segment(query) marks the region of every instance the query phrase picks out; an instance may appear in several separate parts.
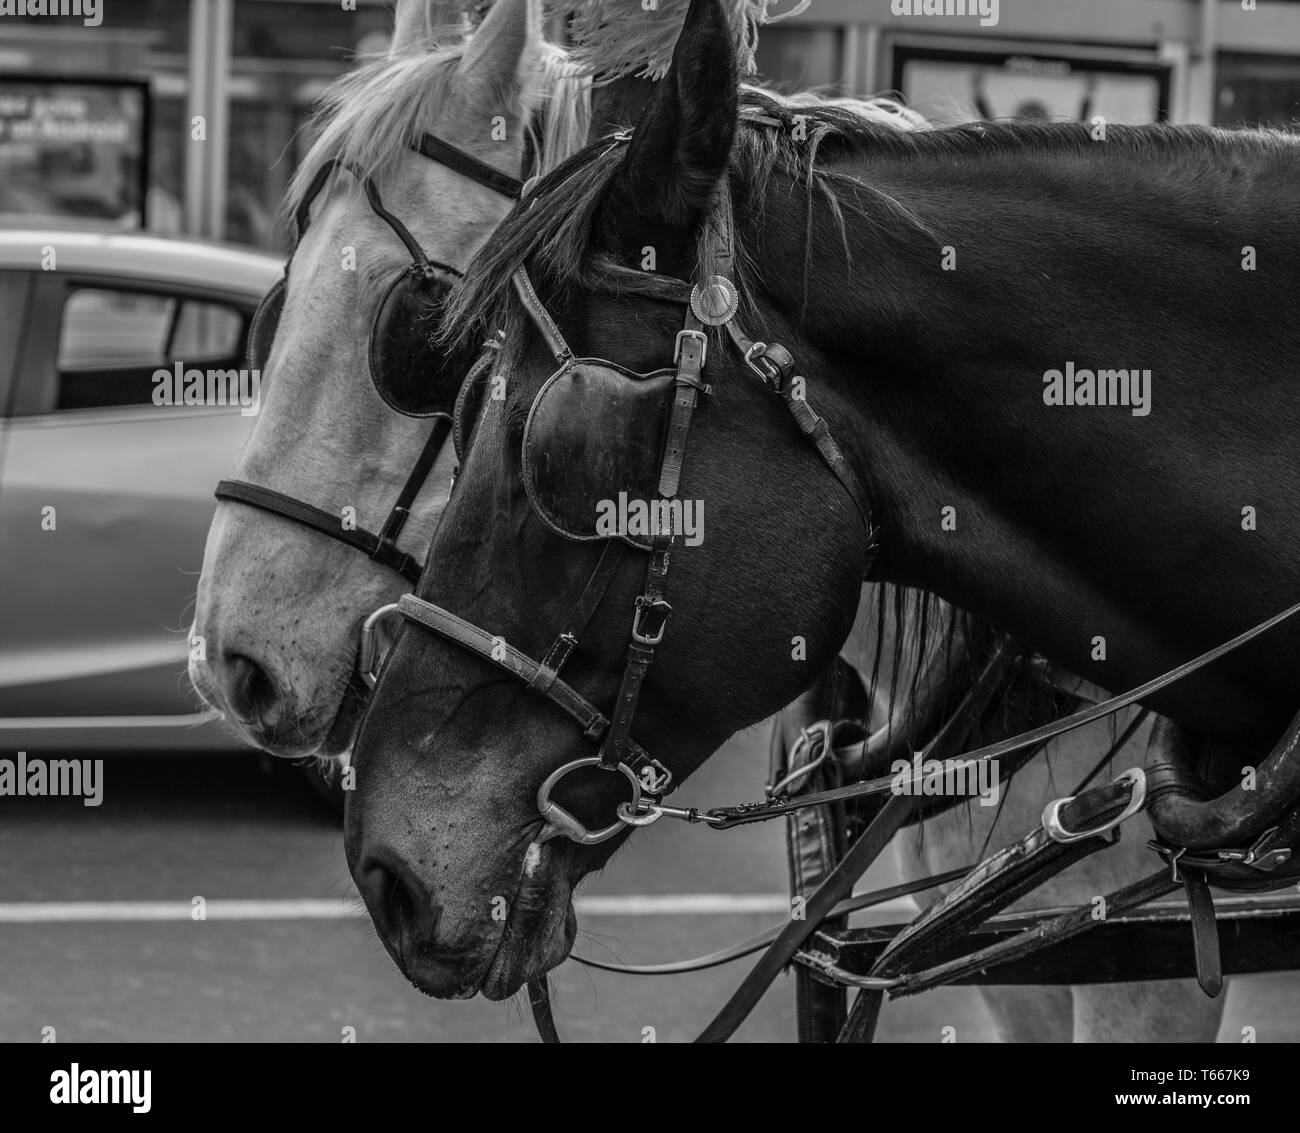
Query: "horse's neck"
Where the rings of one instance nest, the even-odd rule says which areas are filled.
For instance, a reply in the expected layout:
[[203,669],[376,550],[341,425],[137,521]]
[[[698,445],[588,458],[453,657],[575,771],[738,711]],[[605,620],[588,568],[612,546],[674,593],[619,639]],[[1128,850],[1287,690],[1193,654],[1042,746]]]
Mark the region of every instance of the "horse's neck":
[[[1285,433],[1300,430],[1300,402],[1291,395],[1287,374],[1300,346],[1300,275],[1286,268],[1300,256],[1294,181],[1280,175],[1288,160],[1224,147],[1223,163],[1238,165],[1236,178],[1193,162],[1180,182],[1176,157],[1132,153],[1128,162],[1035,152],[983,161],[971,156],[872,160],[851,170],[872,187],[856,197],[839,189],[844,230],[820,198],[774,180],[760,224],[762,290],[793,320],[803,311],[795,353],[841,370],[837,389],[811,387],[866,474],[882,526],[882,577],[932,590],[1014,632],[1105,687],[1128,687],[1275,612],[1272,595],[1300,588],[1294,557],[1273,559],[1271,540],[1300,541],[1300,523],[1285,501],[1300,494],[1300,469],[1282,459]],[[1149,370],[1149,405],[1051,404],[1045,397],[1052,371]],[[1278,509],[1270,539],[1243,545],[1238,528],[1243,503]],[[1212,688],[1220,695],[1246,718],[1253,703],[1240,689]],[[1242,270],[1246,246],[1266,249],[1271,265]],[[1094,655],[1098,636],[1123,644],[1101,665]],[[801,272],[764,266],[811,263],[806,301]],[[1239,607],[1215,599],[1225,586],[1243,597]]]

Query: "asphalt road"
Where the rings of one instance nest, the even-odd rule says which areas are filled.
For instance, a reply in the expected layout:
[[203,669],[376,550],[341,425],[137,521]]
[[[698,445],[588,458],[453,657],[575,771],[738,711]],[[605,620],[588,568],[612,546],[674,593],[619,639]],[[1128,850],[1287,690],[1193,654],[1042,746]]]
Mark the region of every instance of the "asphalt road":
[[[35,1042],[52,1026],[59,1041],[139,1041],[338,1042],[353,1027],[357,1041],[536,1041],[525,1003],[434,1002],[407,985],[380,946],[367,918],[347,905],[357,897],[347,872],[338,825],[290,768],[257,758],[184,756],[150,759],[108,757],[103,806],[85,809],[78,800],[0,799],[0,1041]],[[780,921],[785,889],[783,836],[779,823],[721,833],[667,822],[638,834],[603,874],[585,887],[579,951],[636,963],[678,959],[711,951]],[[567,963],[557,973],[555,1001],[560,1032],[570,1041],[630,1042],[687,1040],[722,1005],[751,960],[698,974],[652,978],[607,974]],[[948,989],[885,1006],[880,1041],[938,1042],[942,1026],[955,1026],[962,1041],[990,1041],[994,1029],[973,989]],[[731,742],[690,785],[691,798],[710,804],[760,797],[766,737],[757,732]],[[1234,982],[1221,1035],[1239,1034],[1239,1019],[1296,1014],[1296,980],[1273,975]],[[791,1041],[794,1035],[792,980],[782,978],[738,1037],[750,1041]],[[194,898],[206,902],[207,920],[191,919]],[[886,885],[894,878],[884,865],[867,880]]]

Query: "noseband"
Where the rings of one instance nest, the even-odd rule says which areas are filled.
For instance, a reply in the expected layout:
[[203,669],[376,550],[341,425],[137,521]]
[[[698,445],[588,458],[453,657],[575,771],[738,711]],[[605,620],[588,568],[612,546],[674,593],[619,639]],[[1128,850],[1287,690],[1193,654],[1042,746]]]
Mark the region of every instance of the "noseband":
[[[597,755],[568,762],[549,775],[538,790],[537,806],[545,825],[539,842],[561,835],[586,846],[603,842],[631,826],[645,826],[674,811],[659,804],[673,784],[673,774],[630,738],[632,724],[647,673],[664,638],[671,608],[664,595],[674,534],[662,528],[651,536],[642,593],[635,599],[626,663],[613,709],[608,717],[558,675],[599,606],[629,547],[617,538],[610,538],[577,604],[541,661],[536,661],[493,634],[412,593],[399,599],[398,613],[465,650],[501,668],[578,722],[586,738],[599,745]],[[677,497],[692,418],[699,396],[712,394],[704,376],[709,344],[704,327],[724,327],[751,372],[784,401],[799,428],[846,491],[860,515],[865,534],[864,578],[869,574],[878,550],[867,493],[821,416],[804,400],[804,380],[796,375],[794,358],[782,345],[749,339],[737,323],[738,296],[730,277],[731,222],[729,197],[723,192],[711,221],[722,238],[721,274],[693,286],[684,280],[655,278],[657,296],[686,308],[683,329],[677,334],[673,351],[674,392],[658,477],[658,496],[666,500]],[[551,798],[556,786],[571,773],[590,766],[621,774],[631,786],[632,797],[617,808],[617,821],[592,831]],[[535,291],[525,269],[514,273],[515,292],[559,365],[552,382],[580,363],[587,371],[618,368],[604,359],[577,359]]]

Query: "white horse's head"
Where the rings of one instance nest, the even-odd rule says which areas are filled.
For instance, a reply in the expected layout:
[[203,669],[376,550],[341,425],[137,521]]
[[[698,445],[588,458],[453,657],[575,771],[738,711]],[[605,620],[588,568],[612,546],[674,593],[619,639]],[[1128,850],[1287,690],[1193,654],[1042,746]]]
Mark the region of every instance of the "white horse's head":
[[[559,163],[586,141],[589,87],[561,50],[543,41],[540,0],[498,0],[475,33],[440,27],[441,0],[400,0],[390,53],[339,80],[326,96],[318,140],[294,176],[286,204],[297,211],[322,169],[338,162],[310,208],[310,224],[295,249],[277,332],[264,368],[261,410],[233,477],[313,505],[346,525],[379,532],[432,432],[432,422],[398,415],[378,396],[369,373],[368,340],[375,312],[388,283],[412,263],[412,255],[366,199],[365,179],[372,180],[386,209],[406,227],[430,259],[462,269],[512,206],[508,196],[411,148],[428,134],[511,176],[518,176],[530,135],[541,173]],[[396,571],[313,529],[239,501],[222,500],[209,532],[192,633],[204,639],[203,657],[189,664],[194,686],[251,742],[284,757],[345,750],[365,698],[356,671],[359,628],[368,614],[410,589]],[[419,490],[397,543],[421,563],[449,487],[453,458],[448,444]]]

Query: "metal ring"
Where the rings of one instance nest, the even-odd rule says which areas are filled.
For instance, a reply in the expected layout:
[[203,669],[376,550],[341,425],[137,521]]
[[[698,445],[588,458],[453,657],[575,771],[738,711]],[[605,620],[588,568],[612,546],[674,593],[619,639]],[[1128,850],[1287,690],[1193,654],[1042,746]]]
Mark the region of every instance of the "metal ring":
[[[765,789],[766,797],[773,798],[780,794],[788,794],[791,785],[808,776],[820,766],[832,754],[831,733],[832,723],[828,718],[801,729],[800,735],[795,741],[786,757],[787,774],[774,783],[768,784]],[[821,750],[813,759],[789,770],[794,761],[804,748],[811,748],[819,738],[821,743]]]
[[[538,790],[537,801],[538,809],[548,828],[542,839],[561,835],[581,845],[594,845],[604,841],[623,831],[628,823],[620,816],[612,825],[593,831],[588,829],[581,822],[550,798],[551,792],[565,776],[580,768],[601,765],[601,758],[594,756],[577,759],[565,764],[549,775]],[[631,785],[634,797],[622,805],[636,812],[643,796],[640,781],[630,767],[621,762],[613,770],[621,772]]]
[[377,684],[378,676],[375,667],[378,661],[377,624],[385,618],[398,612],[398,603],[391,603],[377,609],[366,618],[361,625],[358,661],[358,672],[366,686],[372,690]]
[[631,802],[624,802],[617,807],[616,814],[620,821],[628,826],[641,827],[652,825],[665,815],[662,811],[652,807],[648,812],[638,814]]
[[1077,796],[1071,796],[1055,800],[1047,805],[1042,814],[1042,826],[1052,840],[1061,844],[1070,844],[1102,835],[1115,828],[1144,808],[1147,794],[1147,779],[1142,768],[1131,768],[1115,778],[1113,784],[1128,782],[1132,788],[1129,802],[1118,816],[1091,829],[1078,832],[1067,831],[1061,824],[1060,810]]

